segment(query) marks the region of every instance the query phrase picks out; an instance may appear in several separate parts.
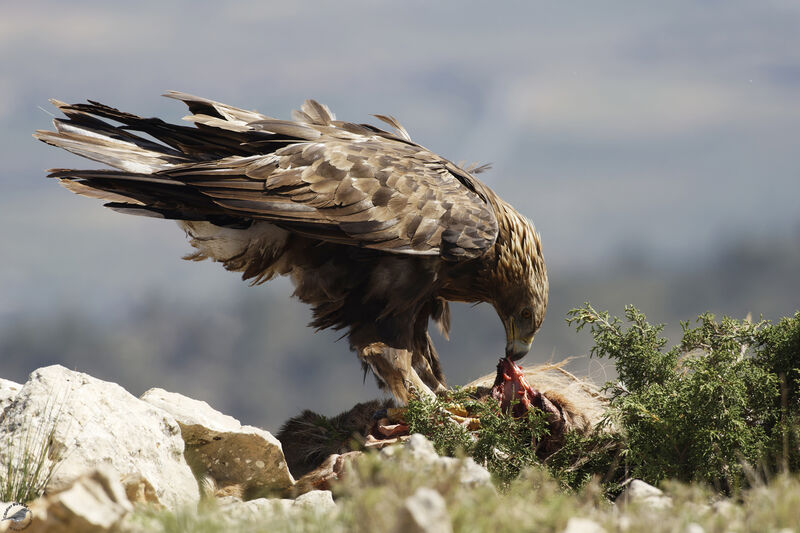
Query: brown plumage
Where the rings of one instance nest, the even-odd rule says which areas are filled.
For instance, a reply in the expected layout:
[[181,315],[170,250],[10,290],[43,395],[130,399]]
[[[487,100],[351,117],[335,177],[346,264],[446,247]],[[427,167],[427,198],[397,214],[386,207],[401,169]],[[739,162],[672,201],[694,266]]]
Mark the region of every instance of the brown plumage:
[[[179,220],[196,251],[186,258],[194,260],[211,259],[257,284],[283,274],[293,278],[296,296],[313,307],[313,327],[345,329],[353,350],[402,403],[412,386],[425,393],[445,386],[439,360],[427,331],[430,318],[446,333],[449,326],[448,301],[493,303],[506,329],[506,354],[515,359],[525,355],[544,317],[547,303],[548,283],[539,237],[532,224],[468,171],[411,141],[405,129],[392,117],[375,115],[394,128],[394,134],[371,125],[337,121],[327,107],[309,99],[289,122],[179,92],[166,94],[187,104],[195,127],[170,124],[156,118],[143,118],[93,102],[71,105],[52,101],[68,118],[54,120],[56,132],[36,131],[38,139],[108,165],[114,170],[51,170],[51,176],[77,194],[106,200],[106,206],[120,212]],[[122,123],[116,127],[103,118]]]

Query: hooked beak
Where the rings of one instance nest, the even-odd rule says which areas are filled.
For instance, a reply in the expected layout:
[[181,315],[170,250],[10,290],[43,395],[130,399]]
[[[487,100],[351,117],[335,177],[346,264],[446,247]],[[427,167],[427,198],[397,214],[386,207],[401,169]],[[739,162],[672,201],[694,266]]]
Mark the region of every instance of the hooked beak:
[[524,357],[530,350],[533,339],[533,335],[524,338],[521,333],[517,330],[514,318],[511,318],[506,328],[506,333],[507,341],[505,351],[506,357],[513,361],[516,361]]

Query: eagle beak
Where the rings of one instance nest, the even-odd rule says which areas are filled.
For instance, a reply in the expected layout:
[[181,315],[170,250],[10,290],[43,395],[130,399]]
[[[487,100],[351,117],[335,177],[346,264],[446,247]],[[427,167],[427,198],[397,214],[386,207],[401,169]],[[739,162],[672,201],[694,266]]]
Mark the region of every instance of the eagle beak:
[[505,351],[506,357],[513,361],[516,361],[524,357],[530,350],[534,336],[527,337],[523,337],[516,327],[515,320],[511,317],[506,328],[506,333],[507,341]]

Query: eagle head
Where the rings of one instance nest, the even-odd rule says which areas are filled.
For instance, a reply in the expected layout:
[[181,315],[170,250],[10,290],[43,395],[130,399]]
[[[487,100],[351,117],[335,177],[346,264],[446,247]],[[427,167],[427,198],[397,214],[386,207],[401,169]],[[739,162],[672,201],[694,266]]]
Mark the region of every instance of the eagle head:
[[501,225],[501,233],[496,244],[497,262],[492,274],[494,291],[493,304],[505,328],[506,338],[505,355],[513,361],[521,359],[530,351],[533,338],[544,320],[548,301],[549,285],[539,236],[532,223],[512,209],[508,209]]

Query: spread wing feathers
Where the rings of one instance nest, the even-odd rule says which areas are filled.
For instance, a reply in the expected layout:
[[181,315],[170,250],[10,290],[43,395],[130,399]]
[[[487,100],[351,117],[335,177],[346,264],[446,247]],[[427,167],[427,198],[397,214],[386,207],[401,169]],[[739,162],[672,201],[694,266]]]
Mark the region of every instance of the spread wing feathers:
[[[166,96],[186,102],[195,127],[173,125],[156,118],[143,118],[94,102],[72,105],[54,102],[69,120],[55,119],[56,132],[38,131],[36,138],[106,164],[117,170],[55,170],[50,174],[74,192],[110,201],[109,207],[125,212],[189,220],[205,220],[228,225],[255,220],[269,220],[298,233],[328,241],[407,254],[439,255],[451,261],[480,256],[495,242],[498,224],[488,198],[492,193],[463,169],[410,141],[408,133],[393,117],[377,116],[395,128],[396,135],[370,125],[339,122],[327,107],[309,99],[289,122],[183,93],[169,92]],[[100,119],[110,119],[124,124],[116,127]],[[133,132],[148,134],[155,142]]]

